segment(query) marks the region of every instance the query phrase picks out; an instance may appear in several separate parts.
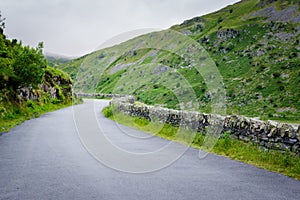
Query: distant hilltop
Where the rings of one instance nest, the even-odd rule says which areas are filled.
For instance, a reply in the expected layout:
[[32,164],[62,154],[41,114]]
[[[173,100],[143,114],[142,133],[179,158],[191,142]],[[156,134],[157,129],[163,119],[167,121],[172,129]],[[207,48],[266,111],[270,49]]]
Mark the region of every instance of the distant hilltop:
[[[225,99],[228,114],[235,114],[266,119],[299,122],[300,110],[300,92],[299,88],[300,80],[300,37],[300,0],[244,0],[232,5],[228,6],[216,12],[184,21],[182,24],[172,26],[170,29],[190,39],[194,39],[195,44],[204,48],[222,76],[226,92]],[[199,104],[199,111],[209,113],[211,112],[211,94],[202,76],[197,72],[192,59],[181,56],[190,54],[188,50],[184,49],[184,43],[168,36],[167,31],[149,33],[129,40],[115,46],[103,49],[73,60],[62,63],[59,67],[69,73],[75,82],[74,91],[89,93],[112,93],[125,94],[129,92],[128,88],[135,83],[138,87],[132,91],[137,100],[152,105],[161,105],[165,107],[179,109],[181,104],[174,92],[178,91],[185,92],[180,82],[176,83],[172,92],[160,82],[153,80],[146,83],[139,83],[137,78],[129,78],[129,76],[144,77],[145,82],[150,75],[145,73],[150,67],[154,67],[153,74],[170,81],[170,75],[174,72],[185,78],[196,95],[196,99]],[[157,48],[140,48],[141,44],[150,44],[160,33],[161,37],[154,46],[162,47],[171,43],[170,48],[175,52],[181,52],[176,54]],[[187,102],[191,99],[188,95],[183,96]],[[125,84],[120,86],[120,80]]]

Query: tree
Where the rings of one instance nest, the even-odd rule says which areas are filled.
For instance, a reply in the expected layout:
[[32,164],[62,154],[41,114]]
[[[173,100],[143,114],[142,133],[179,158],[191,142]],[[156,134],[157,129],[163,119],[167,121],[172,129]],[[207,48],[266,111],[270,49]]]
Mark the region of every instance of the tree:
[[0,33],[2,34],[5,28],[5,18],[2,17],[1,10],[0,13]]
[[3,18],[0,11],[0,90],[7,87],[15,89],[22,87],[32,87],[36,88],[43,80],[47,63],[47,62],[42,52],[43,47],[43,43],[39,43],[36,48],[32,48],[28,46],[23,46],[21,42],[18,42],[15,38],[11,41],[7,39],[3,32],[5,25],[5,18]]
[[1,32],[0,34],[0,89],[7,87],[8,82],[15,76],[13,68],[11,64],[13,59],[12,56],[12,52],[10,46],[10,41],[6,39],[5,34],[4,36]]
[[43,43],[39,43],[38,47],[36,48],[32,48],[28,46],[22,46],[21,42],[20,42],[13,47],[14,53],[14,60],[12,65],[16,76],[15,80],[14,87],[32,87],[36,88],[42,81],[45,73],[45,69],[47,64],[46,60],[43,54],[42,53]]

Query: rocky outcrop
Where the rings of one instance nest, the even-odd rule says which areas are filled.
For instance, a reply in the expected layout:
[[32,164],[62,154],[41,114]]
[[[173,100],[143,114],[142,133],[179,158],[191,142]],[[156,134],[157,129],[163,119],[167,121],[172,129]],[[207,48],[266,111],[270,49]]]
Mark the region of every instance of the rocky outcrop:
[[275,10],[277,9],[273,6],[268,7],[257,12],[252,14],[252,16],[261,16],[269,18],[266,20],[271,21],[275,21],[288,22],[299,23],[300,21],[300,15],[298,15],[298,5],[294,5],[296,6],[290,6],[285,9],[281,11]]
[[56,98],[61,99],[65,97],[71,97],[72,95],[72,79],[71,81],[70,77],[65,77],[61,74],[56,73],[50,70],[46,70],[45,74],[45,78],[44,82],[40,85],[40,88],[44,90],[44,92],[45,92],[51,95],[51,98]]
[[208,127],[216,127],[221,128],[223,132],[229,131],[233,137],[245,141],[250,142],[250,141],[268,149],[274,149],[284,151],[289,150],[300,156],[300,126],[272,121],[263,121],[242,116],[234,115],[224,116],[213,114],[208,114],[197,112],[180,111],[152,106],[140,106],[133,104],[133,99],[130,99],[130,102],[123,100],[114,99],[111,103],[116,106],[118,111],[131,116],[144,118],[150,121],[157,121],[170,124],[174,126],[178,126],[193,130],[205,134]]
[[50,68],[46,68],[44,80],[39,86],[37,89],[35,89],[31,87],[23,87],[18,89],[17,92],[19,100],[19,101],[28,100],[34,100],[32,101],[38,100],[43,96],[43,92],[49,95],[51,99],[65,100],[67,98],[71,99],[72,93],[72,82],[70,78],[69,77],[65,77],[59,74],[54,73],[54,69]]
[[237,30],[231,29],[227,29],[225,30],[221,29],[217,31],[217,37],[222,40],[225,41],[228,39],[233,38],[235,38],[241,33]]

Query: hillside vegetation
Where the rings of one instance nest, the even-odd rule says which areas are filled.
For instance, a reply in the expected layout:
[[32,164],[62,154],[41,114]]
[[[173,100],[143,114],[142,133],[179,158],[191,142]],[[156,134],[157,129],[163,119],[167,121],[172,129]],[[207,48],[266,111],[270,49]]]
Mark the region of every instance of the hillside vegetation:
[[[264,119],[269,119],[299,123],[300,100],[300,61],[299,56],[300,46],[299,42],[300,28],[300,6],[297,0],[244,0],[236,4],[231,5],[219,11],[203,16],[194,18],[172,27],[168,30],[143,35],[113,47],[97,51],[85,56],[66,63],[61,66],[75,81],[76,92],[123,93],[134,94],[137,100],[148,104],[157,104],[167,107],[180,109],[182,101],[187,101],[195,95],[199,106],[198,110],[205,112],[211,112],[212,91],[208,87],[204,72],[199,73],[199,69],[212,67],[216,66],[222,77],[222,81],[226,92],[224,98],[228,114],[237,114]],[[192,96],[187,91],[186,86],[181,83],[186,81],[193,92]],[[191,52],[199,52],[200,55],[190,56]],[[204,48],[208,54],[203,53]],[[179,94],[182,99],[177,99]],[[221,92],[216,89],[215,93]],[[180,32],[183,36],[178,36]],[[177,36],[175,32],[179,32]]]
[[21,41],[13,40],[8,40],[4,34],[4,19],[0,16],[0,87],[0,133],[7,131],[11,128],[27,119],[38,116],[45,112],[54,110],[63,107],[72,103],[72,80],[68,74],[58,69],[47,66],[47,62],[42,53],[43,46],[41,42],[37,48],[22,45]]

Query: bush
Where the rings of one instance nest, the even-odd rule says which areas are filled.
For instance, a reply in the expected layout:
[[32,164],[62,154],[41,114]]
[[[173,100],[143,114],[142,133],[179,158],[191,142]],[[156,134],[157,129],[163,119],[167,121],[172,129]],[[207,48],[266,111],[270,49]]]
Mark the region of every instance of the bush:
[[31,100],[27,100],[27,102],[26,106],[29,108],[34,108],[34,102]]
[[258,85],[256,88],[256,89],[261,90],[263,89],[263,86],[262,85]]
[[280,77],[280,73],[279,72],[275,72],[274,74],[273,72],[273,77],[275,78],[279,78]]
[[220,23],[223,21],[223,18],[220,16],[218,19],[217,23],[219,24]]
[[113,112],[111,107],[109,106],[107,107],[105,107],[102,111],[103,115],[107,118],[109,118],[113,116]]
[[285,87],[283,86],[279,86],[279,91],[281,91],[285,90]]
[[56,98],[52,98],[51,101],[52,104],[59,104],[61,101],[60,100]]

